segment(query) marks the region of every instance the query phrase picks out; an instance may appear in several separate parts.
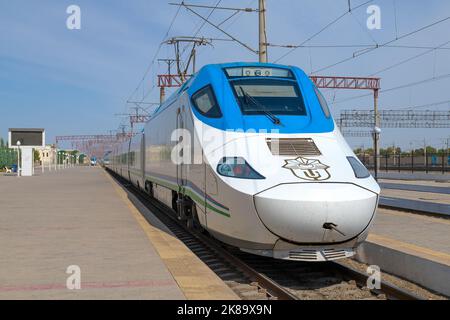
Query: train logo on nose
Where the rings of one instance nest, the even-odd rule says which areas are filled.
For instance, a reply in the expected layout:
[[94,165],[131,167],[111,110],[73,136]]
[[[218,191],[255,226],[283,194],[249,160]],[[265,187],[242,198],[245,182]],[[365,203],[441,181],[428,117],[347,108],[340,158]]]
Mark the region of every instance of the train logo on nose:
[[285,164],[282,168],[290,169],[296,177],[306,180],[315,181],[319,181],[328,180],[331,176],[329,172],[328,173],[329,166],[322,163],[317,159],[308,159],[300,156],[295,159],[285,160]]

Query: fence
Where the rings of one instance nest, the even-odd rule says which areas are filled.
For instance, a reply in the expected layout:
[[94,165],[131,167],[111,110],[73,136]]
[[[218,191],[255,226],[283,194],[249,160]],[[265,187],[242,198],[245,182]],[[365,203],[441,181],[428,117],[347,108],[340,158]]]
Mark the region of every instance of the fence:
[[[427,154],[427,156],[422,155],[416,155],[412,153],[410,154],[390,154],[382,155],[378,157],[380,171],[409,171],[413,172],[417,171],[426,172],[440,172],[445,173],[450,172],[450,154]],[[372,155],[364,154],[359,154],[358,157],[368,169],[374,169],[374,158]]]
[[14,150],[5,148],[1,148],[0,151],[0,169],[3,169],[5,166],[10,167],[14,164],[17,164],[17,152]]

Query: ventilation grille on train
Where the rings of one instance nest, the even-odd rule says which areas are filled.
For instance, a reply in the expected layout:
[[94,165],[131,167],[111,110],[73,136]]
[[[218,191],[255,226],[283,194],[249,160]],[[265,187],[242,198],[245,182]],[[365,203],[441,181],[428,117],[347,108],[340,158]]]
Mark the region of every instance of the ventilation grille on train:
[[322,253],[326,258],[328,260],[332,260],[336,259],[345,258],[346,256],[347,251],[343,250],[333,249],[326,249],[322,251]]
[[[300,156],[320,156],[321,152],[311,138],[281,138],[279,139],[273,139],[274,141],[272,143],[272,139],[266,139],[267,144],[273,155],[277,155]],[[276,145],[278,140],[278,149]]]
[[297,251],[290,251],[289,254],[289,258],[293,260],[310,261],[314,261],[318,260],[317,257],[317,251],[315,250],[311,250],[303,249],[305,250]]
[[306,249],[301,250],[289,251],[289,260],[308,261],[327,261],[351,257],[354,253],[354,251],[346,249],[326,249],[322,250]]

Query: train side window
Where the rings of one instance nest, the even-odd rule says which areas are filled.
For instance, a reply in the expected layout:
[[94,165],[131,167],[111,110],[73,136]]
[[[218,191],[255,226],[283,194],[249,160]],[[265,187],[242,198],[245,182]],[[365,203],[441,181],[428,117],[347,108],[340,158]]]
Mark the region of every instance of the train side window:
[[315,87],[314,88],[315,92],[318,99],[321,107],[326,118],[330,118],[330,111],[327,103],[326,100],[320,91]]
[[192,101],[195,108],[203,115],[207,117],[214,118],[220,118],[222,115],[220,108],[218,104],[211,86],[208,85],[195,93],[192,97]]

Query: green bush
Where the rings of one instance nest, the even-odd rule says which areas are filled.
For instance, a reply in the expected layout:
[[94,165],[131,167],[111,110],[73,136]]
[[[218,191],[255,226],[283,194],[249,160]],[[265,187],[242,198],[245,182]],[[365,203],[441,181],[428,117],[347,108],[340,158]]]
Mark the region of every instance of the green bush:
[[14,149],[9,149],[7,145],[8,145],[1,137],[0,140],[0,170],[3,170],[5,166],[9,168],[14,164],[17,164],[17,153]]

